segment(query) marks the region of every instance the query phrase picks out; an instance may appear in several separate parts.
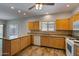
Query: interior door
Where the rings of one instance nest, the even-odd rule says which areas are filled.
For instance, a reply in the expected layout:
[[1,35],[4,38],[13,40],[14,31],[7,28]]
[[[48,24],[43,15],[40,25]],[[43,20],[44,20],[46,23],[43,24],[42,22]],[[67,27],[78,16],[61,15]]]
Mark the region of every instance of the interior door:
[[3,36],[3,25],[0,25],[0,55],[2,55],[2,48]]

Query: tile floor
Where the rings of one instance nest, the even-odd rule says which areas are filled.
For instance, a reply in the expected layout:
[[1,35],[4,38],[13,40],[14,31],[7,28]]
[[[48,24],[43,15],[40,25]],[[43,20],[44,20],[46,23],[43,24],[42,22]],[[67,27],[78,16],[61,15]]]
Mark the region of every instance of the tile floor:
[[65,52],[66,51],[57,49],[44,47],[35,46],[31,46],[27,48],[22,51],[18,54],[16,55],[21,56],[65,56]]

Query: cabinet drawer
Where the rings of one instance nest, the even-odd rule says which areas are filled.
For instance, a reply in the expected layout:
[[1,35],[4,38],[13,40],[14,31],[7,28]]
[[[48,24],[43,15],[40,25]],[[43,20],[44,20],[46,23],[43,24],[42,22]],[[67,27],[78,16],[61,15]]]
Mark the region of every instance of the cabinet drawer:
[[16,40],[12,40],[11,43],[11,55],[13,55],[18,52],[20,51],[20,39],[14,39]]

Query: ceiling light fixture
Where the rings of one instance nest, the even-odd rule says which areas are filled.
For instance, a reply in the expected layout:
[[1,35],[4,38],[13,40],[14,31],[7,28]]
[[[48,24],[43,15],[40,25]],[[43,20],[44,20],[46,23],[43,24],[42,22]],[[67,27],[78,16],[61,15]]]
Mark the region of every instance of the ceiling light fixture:
[[13,6],[10,7],[12,10],[15,9]]
[[70,7],[69,3],[67,6],[66,4],[66,7]]
[[21,10],[18,10],[18,13],[21,13]]
[[25,15],[26,15],[26,13],[22,14]]
[[37,3],[35,6],[38,11],[38,9],[41,10],[43,6],[41,3]]

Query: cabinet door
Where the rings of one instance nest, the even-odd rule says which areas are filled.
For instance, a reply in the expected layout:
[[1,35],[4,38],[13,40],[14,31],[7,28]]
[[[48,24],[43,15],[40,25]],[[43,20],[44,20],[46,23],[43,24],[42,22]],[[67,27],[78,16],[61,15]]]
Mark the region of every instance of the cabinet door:
[[21,49],[25,48],[27,44],[27,40],[26,37],[21,37]]
[[49,42],[49,47],[60,48],[61,49],[65,49],[65,42],[64,38],[56,37],[50,37]]
[[26,39],[27,37],[27,46],[31,45],[32,43],[31,36],[27,36]]
[[33,22],[28,22],[28,29],[30,30],[34,30],[34,26]]
[[73,30],[73,21],[74,17],[72,16],[73,17],[69,18],[69,26],[70,30]]
[[32,21],[28,23],[28,26],[29,30],[39,30],[39,21]]
[[13,55],[20,51],[20,39],[15,39],[11,41],[11,55]]
[[56,22],[56,30],[70,30],[69,25],[69,19],[57,19]]
[[10,42],[12,41],[5,39],[3,39],[3,51],[2,52],[3,56],[10,56],[11,54],[11,46]]
[[79,14],[78,14],[74,15],[74,17],[73,22],[78,21],[79,21]]
[[49,45],[47,46],[52,47],[54,47],[55,49],[56,45],[55,47],[56,43],[56,41],[55,43],[56,39],[52,37],[50,37],[49,41]]
[[55,38],[55,44],[56,48],[66,49],[65,48],[65,39],[63,38]]
[[21,40],[21,49],[23,49],[28,46],[31,45],[31,40],[30,36],[24,36],[26,37],[22,37]]
[[75,47],[75,51],[74,49],[75,56],[79,56],[79,48],[76,44]]
[[34,30],[39,30],[39,21],[32,22],[34,23]]
[[42,36],[41,39],[41,45],[44,46],[48,46],[49,44],[49,37],[47,36]]

